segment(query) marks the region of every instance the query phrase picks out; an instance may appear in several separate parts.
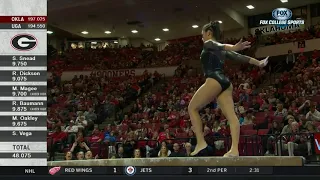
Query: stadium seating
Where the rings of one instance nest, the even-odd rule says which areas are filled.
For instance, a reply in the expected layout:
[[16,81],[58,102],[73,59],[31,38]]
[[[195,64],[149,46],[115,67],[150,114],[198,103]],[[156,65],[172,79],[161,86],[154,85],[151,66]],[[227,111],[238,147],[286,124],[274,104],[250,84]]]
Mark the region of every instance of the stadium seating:
[[[133,157],[133,150],[137,148],[141,150],[143,157],[156,157],[162,146],[167,147],[166,156],[175,151],[172,144],[177,143],[181,147],[180,152],[187,157],[195,144],[194,134],[186,108],[193,94],[203,81],[202,75],[188,76],[188,67],[183,65],[178,68],[179,73],[174,77],[168,78],[154,89],[147,91],[151,76],[149,72],[140,77],[128,77],[124,79],[110,78],[102,82],[100,77],[76,77],[70,82],[55,82],[50,86],[48,125],[48,149],[51,154],[51,160],[57,160],[64,157],[56,154],[72,151],[75,160],[79,151],[91,151],[94,158],[105,158]],[[263,155],[272,150],[272,154],[276,152],[279,134],[284,126],[288,124],[289,115],[293,116],[295,121],[300,123],[300,133],[314,133],[318,131],[306,125],[309,120],[314,128],[320,126],[320,120],[316,120],[313,116],[305,121],[303,117],[310,111],[310,107],[314,106],[319,110],[320,93],[317,89],[319,85],[318,66],[319,54],[316,50],[310,57],[302,54],[289,72],[284,72],[280,79],[274,83],[272,87],[261,86],[265,71],[251,66],[233,67],[226,65],[225,70],[234,85],[234,92],[235,108],[241,123],[241,136],[239,149],[240,155]],[[102,49],[88,50],[78,49],[67,52],[65,56],[50,62],[54,71],[71,70],[152,67],[178,65],[185,60],[198,58],[202,43],[200,36],[195,36],[172,41],[163,51],[150,53],[144,58],[142,48],[125,47],[117,49]],[[212,155],[223,155],[230,147],[230,132],[224,116],[219,109],[215,100],[200,113],[206,129],[210,129],[207,134],[208,142],[212,148]],[[267,37],[269,44],[278,44],[296,40],[313,38],[308,31],[286,34],[281,33]],[[102,124],[107,117],[114,117],[117,123],[110,122],[106,127],[97,127],[93,124]],[[289,136],[286,131],[283,136],[287,140],[283,143],[291,142]],[[69,131],[69,126],[77,126],[77,131]],[[124,113],[116,109],[123,109],[133,103]],[[239,39],[229,39],[227,43],[235,43]],[[255,110],[253,104],[258,102],[259,108]],[[255,37],[251,36],[247,38],[254,43]],[[55,131],[60,126],[63,132]],[[78,142],[73,150],[72,147],[74,142]],[[308,107],[303,107],[308,99]],[[279,127],[273,126],[274,122],[278,123]],[[311,84],[302,84],[311,80]],[[276,140],[271,140],[270,136],[274,136]],[[303,145],[306,142],[294,142]],[[88,150],[82,143],[87,144]]]

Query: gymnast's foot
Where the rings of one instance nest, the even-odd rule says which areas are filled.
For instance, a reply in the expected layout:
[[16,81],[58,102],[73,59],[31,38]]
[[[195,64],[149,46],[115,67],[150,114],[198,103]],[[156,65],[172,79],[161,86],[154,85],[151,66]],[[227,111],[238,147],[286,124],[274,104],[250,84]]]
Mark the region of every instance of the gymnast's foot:
[[224,155],[223,157],[238,157],[239,155],[239,151],[235,150],[231,150],[229,151],[225,154]]
[[208,145],[206,144],[208,143],[205,142],[197,144],[194,150],[190,155],[191,156],[196,156],[202,151],[206,149]]

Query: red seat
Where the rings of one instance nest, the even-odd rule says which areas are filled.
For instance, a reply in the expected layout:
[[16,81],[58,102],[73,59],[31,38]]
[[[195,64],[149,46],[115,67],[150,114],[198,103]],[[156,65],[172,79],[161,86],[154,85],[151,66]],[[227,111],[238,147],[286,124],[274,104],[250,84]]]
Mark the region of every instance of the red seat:
[[263,117],[256,117],[255,120],[256,120],[256,124],[260,124],[264,122],[265,118]]
[[260,118],[260,117],[264,118],[265,113],[263,112],[257,112],[255,115],[256,118]]
[[92,153],[93,157],[95,157],[98,153],[99,155],[100,149],[100,147],[90,147],[90,149]]
[[281,123],[283,120],[283,116],[275,116],[274,118],[274,122],[275,121],[279,123]]
[[257,130],[253,130],[253,125],[249,126],[245,125],[248,126],[243,128],[242,127],[241,125],[240,133],[243,135],[250,135],[257,134]]
[[268,133],[269,129],[259,129],[258,131],[258,135],[266,135]]
[[255,130],[248,130],[244,132],[247,135],[245,136],[240,137],[240,143],[241,145],[239,147],[240,150],[239,153],[244,156],[252,156],[259,155],[262,149],[260,143],[261,145],[261,139],[258,135],[257,137],[257,131]]
[[147,145],[152,148],[154,148],[158,145],[158,141],[154,140],[149,140],[151,141],[148,141]]
[[139,140],[137,143],[137,148],[142,148],[146,146],[147,145],[147,141],[145,140]]
[[243,125],[241,126],[241,130],[245,131],[248,130],[252,130],[253,128],[253,124],[249,124],[247,125]]
[[247,130],[242,133],[244,133],[243,135],[245,136],[242,136],[243,142],[255,142],[259,141],[259,136],[257,136],[258,134],[257,135],[257,130]]

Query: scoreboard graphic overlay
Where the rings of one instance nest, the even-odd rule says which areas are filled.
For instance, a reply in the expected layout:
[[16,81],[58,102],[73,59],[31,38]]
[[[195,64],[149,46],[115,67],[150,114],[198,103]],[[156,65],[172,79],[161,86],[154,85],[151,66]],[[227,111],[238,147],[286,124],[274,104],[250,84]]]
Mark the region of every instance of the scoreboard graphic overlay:
[[0,0],[0,166],[47,166],[47,142],[46,138],[47,130],[46,124],[47,106],[47,23],[47,0]]

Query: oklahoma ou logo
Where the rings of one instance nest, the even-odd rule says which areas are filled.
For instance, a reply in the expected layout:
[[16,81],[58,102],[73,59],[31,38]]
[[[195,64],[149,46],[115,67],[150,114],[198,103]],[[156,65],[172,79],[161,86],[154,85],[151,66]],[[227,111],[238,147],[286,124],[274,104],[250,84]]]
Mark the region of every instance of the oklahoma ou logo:
[[32,35],[28,34],[19,34],[15,36],[11,39],[11,46],[15,49],[19,51],[29,51],[33,49],[37,46],[38,42],[36,38]]

